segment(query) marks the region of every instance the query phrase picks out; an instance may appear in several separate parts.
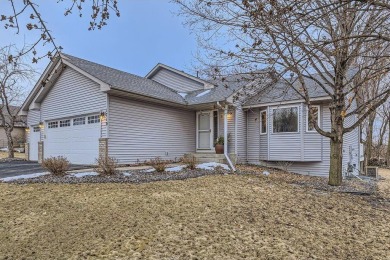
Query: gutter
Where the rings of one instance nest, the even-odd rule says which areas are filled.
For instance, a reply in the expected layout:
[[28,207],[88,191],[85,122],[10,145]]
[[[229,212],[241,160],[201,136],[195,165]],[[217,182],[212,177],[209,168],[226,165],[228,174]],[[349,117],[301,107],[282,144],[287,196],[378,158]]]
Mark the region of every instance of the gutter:
[[221,106],[218,100],[217,104],[220,108],[224,110],[224,155],[232,171],[235,172],[236,170],[228,154],[228,136],[227,127],[228,127],[227,120],[228,110],[228,106],[226,103],[225,107]]

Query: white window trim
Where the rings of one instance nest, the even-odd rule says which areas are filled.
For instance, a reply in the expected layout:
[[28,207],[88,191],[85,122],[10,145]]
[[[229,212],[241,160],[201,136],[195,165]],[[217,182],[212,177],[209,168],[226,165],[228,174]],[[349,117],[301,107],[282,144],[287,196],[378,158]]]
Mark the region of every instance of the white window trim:
[[[268,117],[267,110],[261,110],[260,113],[260,135],[266,135],[268,132]],[[262,113],[266,113],[266,128],[264,134],[262,131]]]
[[[72,119],[73,126],[77,126],[86,125],[87,123],[87,117],[85,116],[80,116],[82,117],[77,117]],[[80,119],[84,119],[83,124],[80,124],[76,123],[75,125],[75,120],[79,120]]]
[[[295,134],[300,132],[300,121],[301,123],[300,116],[300,105],[287,105],[285,106],[280,106],[271,108],[272,110],[272,134]],[[274,126],[273,128],[274,122],[274,110],[286,108],[292,108],[295,107],[297,108],[297,120],[298,120],[297,124],[298,128],[297,131],[293,132],[274,132]]]
[[[309,125],[309,109],[306,105],[306,132],[311,133],[315,133],[317,132],[316,129],[310,130],[308,129]],[[317,107],[318,111],[318,115],[317,122],[318,126],[320,126],[321,118],[321,110],[320,105],[312,105],[312,107]]]
[[[51,121],[47,122],[47,128],[50,129],[59,128],[59,121]],[[52,123],[56,123],[56,127],[50,127],[51,122]]]
[[[60,120],[59,123],[59,127],[61,128],[68,127],[72,126],[72,120],[68,119],[62,119],[64,120]],[[67,123],[66,125],[64,124],[67,120],[69,122],[69,126]]]
[[[86,120],[88,121],[85,123],[90,124],[94,124],[101,123],[100,116],[101,115],[99,115],[93,114],[95,115],[91,115],[87,116]],[[95,122],[90,122],[89,118],[91,117],[92,119],[92,117],[97,118],[97,121]]]

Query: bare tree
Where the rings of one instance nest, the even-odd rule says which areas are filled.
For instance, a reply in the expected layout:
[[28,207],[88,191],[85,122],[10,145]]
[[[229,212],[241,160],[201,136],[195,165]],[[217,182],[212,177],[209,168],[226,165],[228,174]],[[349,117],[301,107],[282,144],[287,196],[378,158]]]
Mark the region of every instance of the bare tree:
[[17,59],[9,60],[9,55],[14,51],[14,46],[9,46],[0,48],[0,126],[4,128],[7,137],[8,149],[8,158],[14,158],[14,141],[12,135],[17,117],[14,107],[15,104],[20,104],[24,97],[24,93],[26,89],[24,85],[28,83],[33,78],[34,70],[24,60],[22,56]]
[[[312,90],[307,81],[314,81],[316,90],[322,90],[330,99],[331,131],[326,131],[318,126],[314,116],[309,116],[310,122],[321,135],[329,138],[331,147],[329,177],[329,185],[340,185],[342,181],[342,150],[344,135],[359,126],[363,120],[388,99],[390,95],[390,89],[388,85],[375,96],[369,99],[360,98],[368,82],[375,78],[381,78],[390,71],[389,54],[389,40],[390,20],[389,9],[372,1],[322,0],[305,1],[285,0],[213,0],[205,1],[175,0],[181,7],[181,14],[187,17],[187,23],[198,35],[206,56],[212,60],[213,65],[218,64],[220,72],[231,73],[233,68],[245,69],[256,80],[259,76],[259,68],[270,67],[292,89],[304,100],[311,112],[313,112],[311,94]],[[389,0],[380,2],[388,4]],[[359,117],[354,122],[353,117]]]
[[[32,62],[36,63],[41,59],[45,57],[52,58],[55,52],[61,51],[62,47],[56,44],[52,32],[47,25],[47,23],[39,11],[39,5],[33,0],[25,0],[21,1],[9,0],[8,3],[10,6],[11,13],[3,13],[0,10],[0,20],[4,25],[4,29],[14,29],[18,35],[23,29],[27,29],[29,31],[37,31],[39,36],[34,42],[32,42],[29,48],[24,48],[23,52],[11,53],[8,58],[12,60],[31,52],[33,55]],[[117,0],[95,0],[91,1],[79,0],[60,0],[56,2],[69,2],[69,6],[65,11],[64,15],[66,16],[75,12],[82,18],[84,8],[91,10],[91,19],[89,23],[88,30],[100,29],[106,25],[112,12],[119,18],[120,14]],[[51,46],[46,54],[37,54],[36,48],[39,44]],[[26,24],[19,24],[19,18],[26,15],[31,20]]]

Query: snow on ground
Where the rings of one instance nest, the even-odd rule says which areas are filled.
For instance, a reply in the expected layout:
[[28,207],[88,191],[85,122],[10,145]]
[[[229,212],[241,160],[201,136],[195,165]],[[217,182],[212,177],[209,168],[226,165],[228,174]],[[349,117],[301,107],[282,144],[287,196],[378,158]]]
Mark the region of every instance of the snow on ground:
[[168,172],[179,172],[183,170],[186,166],[187,165],[181,165],[179,166],[167,168],[166,169],[165,171]]
[[123,175],[129,177],[127,176],[132,176],[132,173],[128,172],[123,172]]
[[196,167],[200,169],[211,170],[213,170],[215,167],[220,166],[224,168],[225,170],[229,170],[230,169],[228,165],[214,162],[208,162],[210,163],[206,163],[198,164]]
[[155,171],[155,169],[154,168],[150,169],[142,170],[142,172],[150,173]]
[[73,177],[82,178],[80,177],[91,176],[95,176],[100,175],[96,172],[82,172],[78,173],[75,173],[69,174]]
[[21,179],[27,179],[34,178],[45,175],[50,174],[49,172],[42,172],[44,173],[39,173],[29,174],[21,175],[17,176],[7,177],[0,179],[0,181],[8,182],[11,181]]
[[211,89],[207,90],[198,94],[196,97],[200,97],[205,95],[209,93],[211,90],[209,90]]

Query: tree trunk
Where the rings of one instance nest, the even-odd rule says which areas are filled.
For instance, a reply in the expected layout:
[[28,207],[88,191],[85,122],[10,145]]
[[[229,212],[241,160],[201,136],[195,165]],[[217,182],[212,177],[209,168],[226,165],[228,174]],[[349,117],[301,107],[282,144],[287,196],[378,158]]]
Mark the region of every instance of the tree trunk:
[[8,158],[14,158],[14,144],[12,136],[12,131],[9,131],[11,130],[7,128],[6,129],[5,128],[7,137],[8,145]]
[[389,134],[388,138],[387,151],[387,166],[389,166],[390,168],[390,121],[389,119],[389,123],[388,132]]
[[375,118],[375,113],[371,113],[368,118],[367,135],[366,139],[365,156],[365,162],[366,160],[368,165],[372,156],[372,152],[373,136],[373,129]]
[[327,184],[334,186],[340,186],[342,182],[342,170],[343,148],[343,140],[330,138],[331,145],[330,143],[331,149],[330,158],[329,179],[329,183]]

